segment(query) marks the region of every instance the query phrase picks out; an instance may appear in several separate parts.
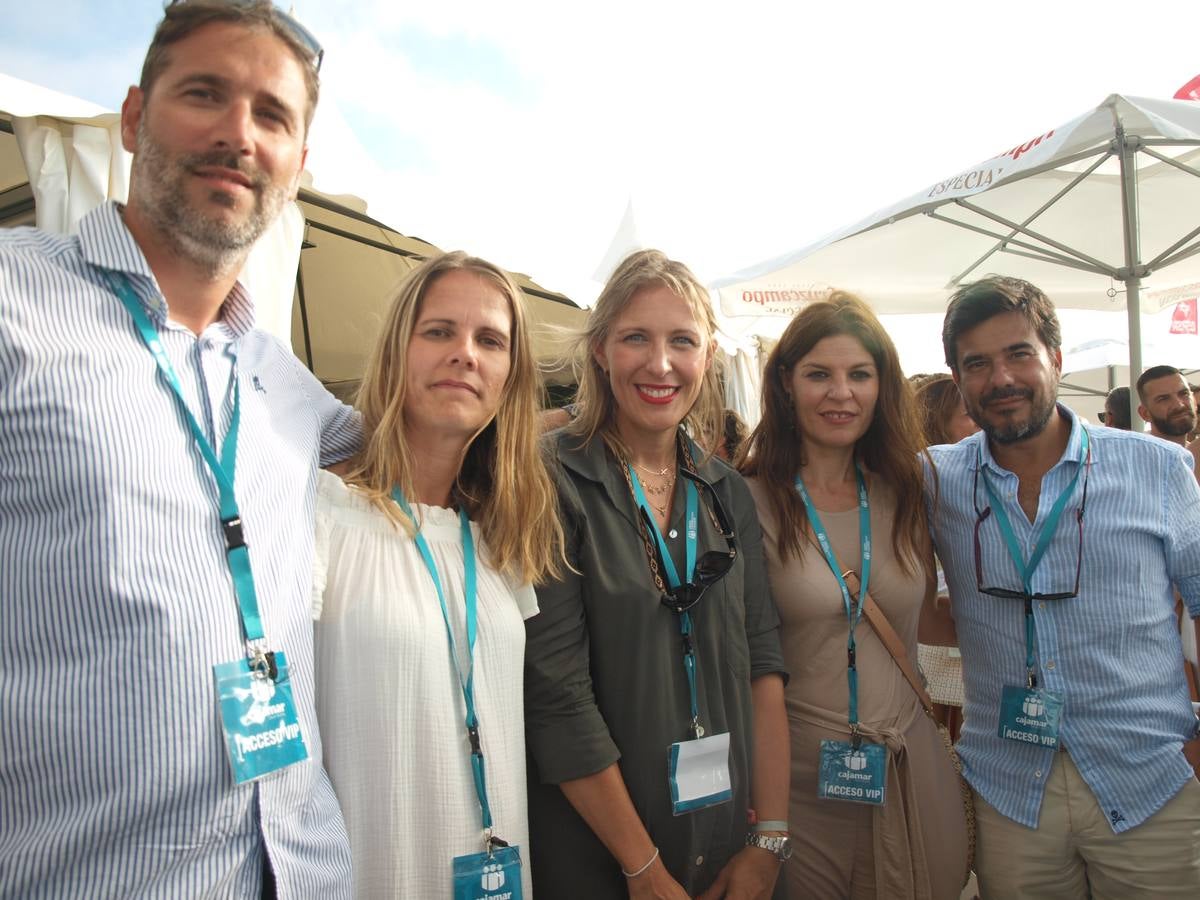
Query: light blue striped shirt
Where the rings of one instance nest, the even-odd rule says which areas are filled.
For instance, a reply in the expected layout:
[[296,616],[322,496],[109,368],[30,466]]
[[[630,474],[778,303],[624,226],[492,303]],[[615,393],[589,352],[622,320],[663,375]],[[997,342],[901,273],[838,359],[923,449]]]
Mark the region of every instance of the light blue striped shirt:
[[[275,870],[280,898],[349,896],[349,851],[338,805],[323,769],[313,701],[312,634],[307,602],[312,564],[316,467],[347,456],[361,441],[357,422],[277,340],[253,328],[253,304],[239,285],[224,302],[223,318],[198,336],[166,318],[165,300],[116,206],[109,203],[84,218],[77,238],[28,229],[0,230],[0,895],[18,897],[257,897],[264,846]],[[230,421],[235,360],[242,405],[236,484],[268,644],[285,651],[309,759],[244,787],[235,786],[224,746],[213,682],[213,664],[243,658],[246,650],[217,514],[217,487],[171,394],[124,307],[106,285],[104,270],[123,271],[144,303],[182,382],[187,404],[218,448]]]
[[[1060,737],[1117,833],[1135,827],[1163,806],[1193,775],[1180,746],[1196,733],[1197,722],[1190,706],[1171,584],[1178,586],[1193,617],[1200,617],[1200,495],[1188,453],[1176,445],[1144,435],[1097,426],[1088,430],[1091,448],[1090,474],[1082,475],[1031,584],[1035,593],[1055,593],[1073,590],[1079,544],[1075,513],[1087,478],[1079,595],[1069,600],[1034,602],[1038,685],[1065,694]],[[1024,602],[997,598],[978,592],[973,544],[976,511],[989,505],[981,477],[973,504],[972,493],[979,454],[1027,559],[1050,509],[1079,466],[1083,424],[1063,406],[1057,408],[1072,424],[1063,458],[1042,478],[1037,517],[1031,525],[1017,502],[1018,477],[997,465],[981,432],[956,444],[931,448],[939,493],[932,517],[933,534],[947,578],[962,655],[966,697],[963,733],[958,745],[968,782],[1000,813],[1026,826],[1036,827],[1046,780],[1056,751],[1000,738],[997,733],[1002,687],[1025,684]],[[1021,582],[992,514],[980,529],[983,586],[1021,590]]]

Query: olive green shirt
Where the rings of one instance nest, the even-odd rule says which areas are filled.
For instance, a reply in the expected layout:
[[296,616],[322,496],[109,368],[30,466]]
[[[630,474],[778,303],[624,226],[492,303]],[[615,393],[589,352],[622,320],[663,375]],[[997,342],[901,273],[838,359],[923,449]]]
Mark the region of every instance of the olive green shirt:
[[[760,528],[753,500],[742,478],[717,458],[698,466],[699,474],[713,485],[735,530],[738,556],[728,575],[711,587],[693,610],[700,720],[708,735],[729,731],[733,801],[680,816],[672,815],[667,770],[669,745],[690,738],[690,704],[678,615],[661,604],[638,527],[636,505],[620,466],[599,437],[580,450],[579,438],[560,432],[552,436],[558,462],[557,479],[569,561],[577,572],[537,590],[540,613],[527,622],[526,671],[526,717],[530,794],[530,851],[535,895],[545,898],[625,898],[627,889],[618,864],[566,800],[557,784],[597,773],[617,761],[639,815],[671,873],[693,897],[708,887],[746,839],[753,738],[752,678],[784,671],[777,614],[767,581]],[[678,478],[670,525],[664,537],[682,578],[685,573],[684,478]],[[697,555],[727,547],[706,511],[709,500],[702,490]]]

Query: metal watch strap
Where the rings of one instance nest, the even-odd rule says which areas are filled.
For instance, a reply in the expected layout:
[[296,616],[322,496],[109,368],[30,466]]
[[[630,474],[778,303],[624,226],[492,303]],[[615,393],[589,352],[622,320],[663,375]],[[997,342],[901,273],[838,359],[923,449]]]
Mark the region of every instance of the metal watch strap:
[[750,832],[746,838],[746,845],[756,847],[772,853],[782,862],[791,857],[791,848],[790,837],[786,835],[774,835]]

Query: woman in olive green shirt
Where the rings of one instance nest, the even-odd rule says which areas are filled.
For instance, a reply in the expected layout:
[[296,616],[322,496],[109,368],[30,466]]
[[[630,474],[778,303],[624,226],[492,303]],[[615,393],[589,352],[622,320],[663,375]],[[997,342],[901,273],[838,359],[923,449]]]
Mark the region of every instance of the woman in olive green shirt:
[[[653,250],[632,255],[613,275],[590,315],[580,382],[580,415],[568,429],[552,435],[569,561],[576,572],[538,589],[539,614],[527,622],[526,723],[530,755],[530,847],[536,896],[584,898],[725,896],[771,898],[787,845],[788,747],[778,618],[767,586],[759,525],[747,486],[733,470],[697,447],[681,426],[707,446],[720,435],[720,392],[713,369],[714,325],[704,290],[686,268]],[[725,790],[689,804],[683,780],[674,796],[667,768],[672,744],[684,756],[700,733],[712,748],[728,737]],[[694,648],[695,715],[684,656],[688,643]],[[688,521],[695,523],[694,572],[688,572]],[[675,815],[672,799],[697,808]],[[754,809],[758,825],[748,822],[747,809]]]

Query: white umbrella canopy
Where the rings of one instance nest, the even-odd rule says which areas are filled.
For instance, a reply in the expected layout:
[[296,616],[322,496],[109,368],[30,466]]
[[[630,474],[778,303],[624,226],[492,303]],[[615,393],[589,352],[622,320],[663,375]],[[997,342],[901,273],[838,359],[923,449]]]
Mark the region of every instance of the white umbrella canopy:
[[[941,312],[955,287],[992,272],[1024,278],[1041,287],[1058,307],[1105,310],[1128,308],[1129,364],[1134,373],[1141,369],[1140,311],[1157,312],[1167,304],[1168,288],[1200,281],[1200,103],[1112,95],[1095,109],[1059,127],[1016,144],[1011,150],[977,164],[810,246],[744,270],[713,285],[725,316],[789,315],[832,285],[859,293],[881,313]],[[1163,293],[1156,299],[1142,292],[1150,286]]]

